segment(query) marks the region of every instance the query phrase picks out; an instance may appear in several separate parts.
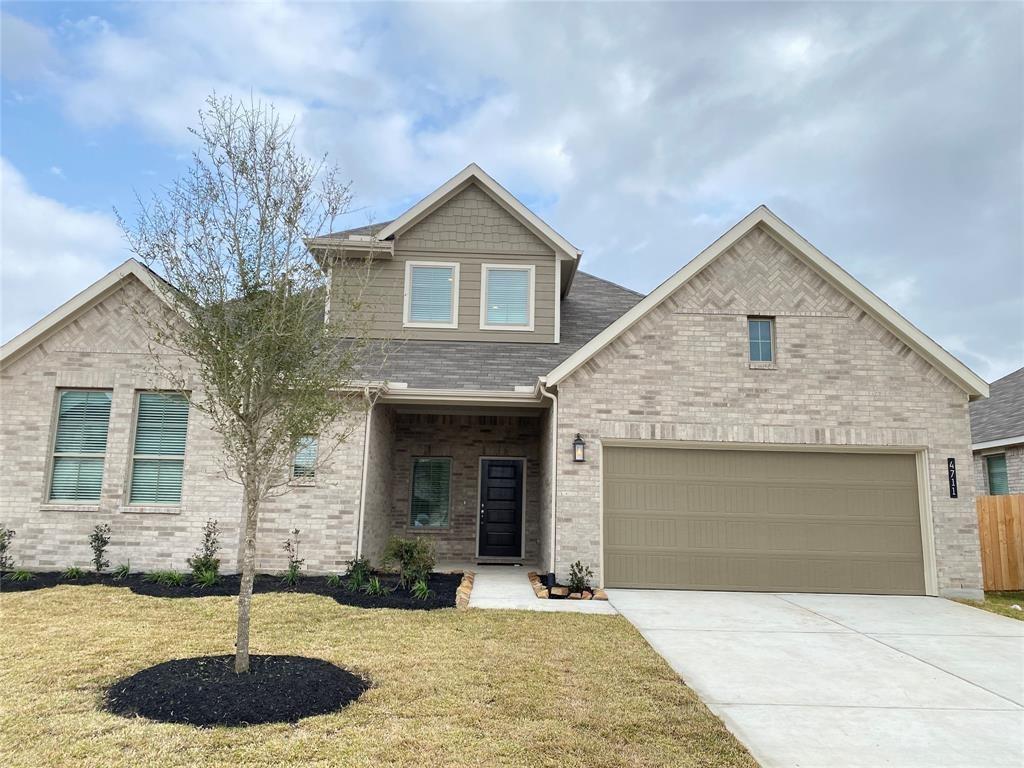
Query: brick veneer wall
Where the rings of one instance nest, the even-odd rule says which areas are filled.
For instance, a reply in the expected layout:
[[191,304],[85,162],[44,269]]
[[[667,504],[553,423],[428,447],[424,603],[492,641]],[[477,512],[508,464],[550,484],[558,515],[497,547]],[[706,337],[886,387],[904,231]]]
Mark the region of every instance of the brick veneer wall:
[[975,454],[975,471],[977,490],[978,495],[985,495],[989,493],[987,468],[985,464],[985,455],[1004,453],[1006,457],[1008,487],[1010,494],[1024,494],[1024,446],[1019,445],[991,451],[984,454]]
[[[974,497],[967,395],[764,230],[758,227],[559,385],[557,536],[557,570],[562,577],[576,558],[598,567],[601,555],[600,504],[600,442],[608,438],[820,445],[926,446],[939,588],[943,593],[976,592],[982,586]],[[748,361],[747,315],[775,316],[777,332],[777,365],[772,369],[753,369]],[[960,489],[958,500],[947,497],[946,457],[958,458]],[[570,446],[577,431],[587,439],[588,462],[573,465]]]
[[370,422],[369,450],[367,454],[366,487],[366,497],[364,502],[362,554],[378,565],[391,531],[390,516],[392,501],[392,481],[394,466],[395,432],[395,416],[392,408],[382,403],[378,403],[373,406]]
[[[484,457],[526,457],[526,468],[524,529],[526,562],[533,563],[538,550],[538,519],[540,508],[539,418],[497,415],[440,415],[399,413],[395,419],[395,433],[390,534],[400,536],[422,534],[432,538],[439,559],[459,561],[475,559],[479,485],[479,458]],[[412,460],[417,457],[452,457],[452,505],[449,528],[433,531],[410,528],[409,523]]]
[[[236,570],[242,497],[238,485],[224,478],[220,440],[202,413],[193,408],[190,413],[185,457],[182,503],[176,507],[132,507],[126,503],[136,391],[166,386],[152,369],[143,332],[127,307],[144,288],[131,276],[119,288],[0,370],[0,523],[17,531],[13,554],[20,567],[54,570],[71,565],[87,566],[92,555],[86,538],[95,524],[109,523],[113,532],[108,556],[113,564],[130,562],[132,569],[186,569],[186,559],[198,548],[206,519],[217,518],[222,532],[222,568],[227,572]],[[362,414],[354,416],[350,439],[339,447],[314,482],[266,503],[261,515],[258,542],[258,569],[283,570],[286,558],[280,546],[292,527],[300,528],[300,555],[310,573],[332,571],[353,555],[361,473],[363,429]],[[101,498],[97,504],[48,504],[46,498],[58,389],[63,388],[111,388],[112,402]]]

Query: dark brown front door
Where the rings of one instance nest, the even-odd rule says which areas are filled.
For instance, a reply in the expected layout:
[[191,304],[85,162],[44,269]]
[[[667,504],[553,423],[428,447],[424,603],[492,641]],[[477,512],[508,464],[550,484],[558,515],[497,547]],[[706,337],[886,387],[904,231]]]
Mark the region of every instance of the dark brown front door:
[[521,557],[523,473],[522,461],[511,459],[482,459],[481,464],[479,557]]

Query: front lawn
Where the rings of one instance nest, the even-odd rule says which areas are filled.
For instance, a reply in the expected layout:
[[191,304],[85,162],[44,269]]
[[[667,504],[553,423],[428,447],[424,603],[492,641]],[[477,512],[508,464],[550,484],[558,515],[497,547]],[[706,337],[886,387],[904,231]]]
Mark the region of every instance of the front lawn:
[[1016,610],[1011,607],[1015,604],[1024,608],[1024,591],[1009,591],[1005,592],[986,592],[984,601],[962,600],[963,603],[1011,618],[1024,621],[1024,610]]
[[206,729],[122,718],[101,709],[104,689],[117,679],[167,659],[232,652],[235,602],[229,596],[192,600],[154,598],[104,586],[58,587],[38,591],[0,594],[0,750],[6,766],[323,766],[755,766],[753,759],[623,618],[580,614],[445,609],[423,612],[358,609],[314,594],[260,594],[253,601],[253,653],[293,654],[322,658],[371,679],[373,686],[345,710],[288,724]]

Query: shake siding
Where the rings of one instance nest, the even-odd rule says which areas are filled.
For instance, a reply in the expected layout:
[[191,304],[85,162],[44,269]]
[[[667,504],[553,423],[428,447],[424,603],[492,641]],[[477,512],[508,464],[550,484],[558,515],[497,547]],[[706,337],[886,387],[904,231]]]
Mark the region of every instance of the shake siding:
[[[559,385],[557,533],[557,570],[564,579],[570,564],[578,558],[598,569],[601,553],[600,488],[602,439],[630,439],[812,445],[927,446],[927,479],[931,501],[940,592],[981,588],[980,554],[973,496],[974,483],[967,395],[764,231],[757,228]],[[764,370],[752,369],[748,361],[746,315],[773,315],[777,322],[777,368]],[[949,499],[946,472],[946,457],[956,457],[959,470],[959,499]],[[587,439],[587,462],[573,464],[570,444],[578,431]]]
[[[336,299],[361,289],[364,315],[374,337],[465,341],[554,342],[555,314],[555,253],[478,187],[473,185],[397,238],[394,257],[375,257],[368,270],[359,262],[352,261],[333,269],[331,293]],[[459,262],[458,329],[403,328],[406,261]],[[480,329],[481,266],[488,263],[533,265],[535,269],[534,331],[485,331]],[[336,317],[343,312],[343,303],[335,300],[330,315]]]

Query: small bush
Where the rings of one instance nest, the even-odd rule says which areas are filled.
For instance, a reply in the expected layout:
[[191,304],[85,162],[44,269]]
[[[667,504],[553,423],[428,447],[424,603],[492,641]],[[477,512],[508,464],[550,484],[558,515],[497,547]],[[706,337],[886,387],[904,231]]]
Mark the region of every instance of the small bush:
[[288,566],[286,571],[282,578],[283,583],[289,586],[295,586],[299,581],[301,576],[300,570],[304,560],[298,557],[299,549],[299,529],[296,528],[291,530],[291,537],[285,540],[283,547],[288,557]]
[[412,596],[416,599],[425,601],[426,600],[433,596],[434,592],[430,589],[426,580],[420,579],[414,583],[411,589]]
[[362,587],[362,591],[369,596],[379,597],[388,594],[388,590],[381,582],[377,576],[373,576],[369,580],[366,585]]
[[77,580],[82,578],[85,574],[84,570],[76,566],[72,566],[64,570],[61,577],[66,580]]
[[413,538],[405,539],[393,537],[389,542],[384,552],[383,559],[386,564],[395,564],[398,570],[399,584],[402,588],[408,589],[417,581],[427,579],[433,570],[436,560],[431,543],[424,538]]
[[15,530],[0,526],[0,574],[14,569],[14,561],[11,552],[12,542],[16,534]]
[[370,577],[364,574],[360,571],[355,573],[347,579],[345,586],[347,591],[352,592],[356,592],[364,588],[369,581]]
[[586,567],[578,560],[570,566],[569,580],[568,587],[571,592],[581,592],[591,589],[591,580],[593,576],[592,570],[588,567]]
[[25,582],[30,580],[34,577],[32,573],[23,569],[18,569],[9,573],[5,578],[10,581],[15,582]]
[[89,537],[89,541],[93,552],[92,562],[96,573],[101,573],[109,566],[109,562],[105,557],[106,550],[110,541],[111,530],[109,524],[100,524],[95,526]]
[[368,557],[360,556],[348,562],[345,576],[350,579],[355,578],[365,583],[372,574],[372,569]]
[[205,570],[193,571],[192,578],[194,586],[201,589],[213,587],[219,582],[219,575],[217,571],[213,569]]
[[327,585],[332,588],[337,588],[341,586],[342,582],[342,578],[339,574],[333,573],[327,576],[325,580]]
[[193,557],[188,558],[187,562],[192,571],[194,579],[198,578],[200,573],[211,572],[218,578],[220,561],[215,555],[220,550],[219,531],[217,520],[210,519],[205,523],[202,543],[200,549]]
[[178,587],[184,585],[184,575],[175,571],[154,571],[143,576],[145,581],[169,587]]
[[114,580],[122,580],[128,577],[130,573],[130,567],[129,563],[124,563],[117,566],[112,573]]

